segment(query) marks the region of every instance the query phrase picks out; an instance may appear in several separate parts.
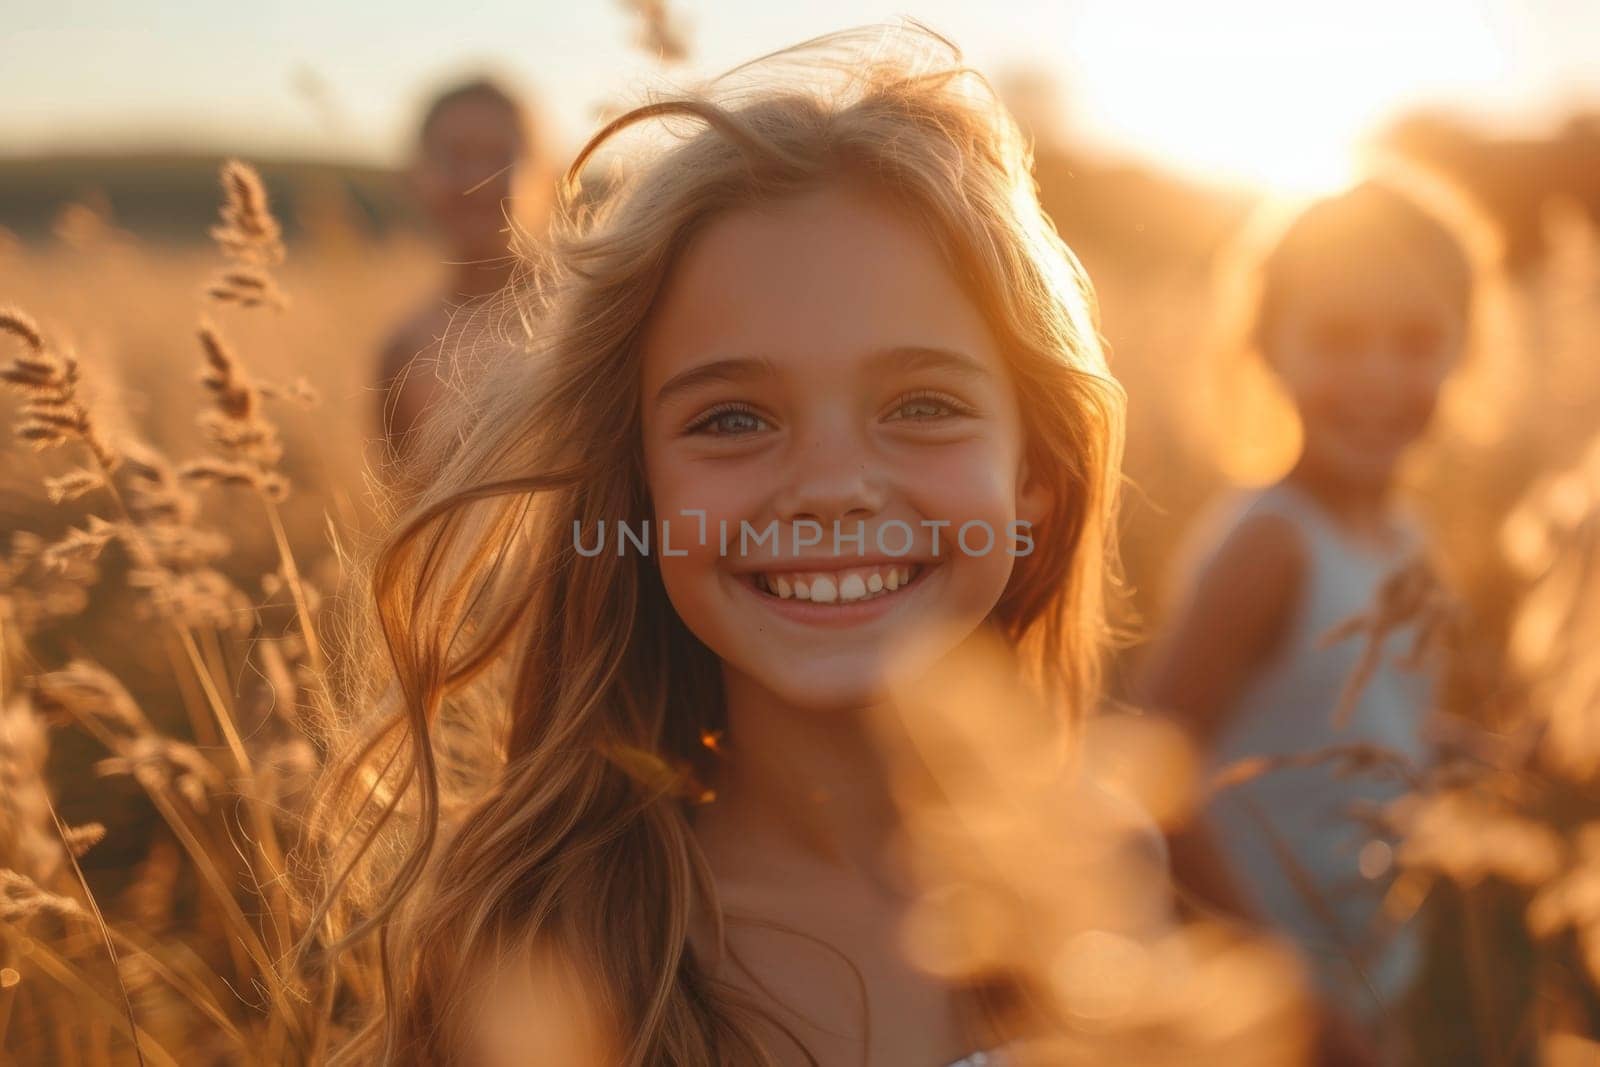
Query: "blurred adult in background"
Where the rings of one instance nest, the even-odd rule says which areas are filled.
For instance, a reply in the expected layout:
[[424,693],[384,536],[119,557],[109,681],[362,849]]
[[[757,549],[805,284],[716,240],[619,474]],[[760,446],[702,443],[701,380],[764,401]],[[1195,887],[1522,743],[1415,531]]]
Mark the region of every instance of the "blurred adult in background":
[[[1384,580],[1426,550],[1424,531],[1403,506],[1396,484],[1400,462],[1428,429],[1445,382],[1460,362],[1482,282],[1478,232],[1444,190],[1410,181],[1370,180],[1267,228],[1251,227],[1240,320],[1242,349],[1265,361],[1296,409],[1302,435],[1299,459],[1279,482],[1228,500],[1192,548],[1186,585],[1148,660],[1143,703],[1178,715],[1216,770],[1252,756],[1281,757],[1355,744],[1377,746],[1420,766],[1429,759],[1422,729],[1432,698],[1430,678],[1398,664],[1412,646],[1413,625],[1396,627],[1354,703],[1341,707],[1347,681],[1360,665],[1363,640],[1323,641],[1338,624],[1374,609]],[[1399,1062],[1397,1011],[1421,961],[1416,923],[1393,929],[1381,911],[1391,845],[1361,823],[1354,810],[1395,800],[1406,790],[1399,778],[1341,774],[1331,762],[1265,773],[1220,792],[1172,849],[1177,878],[1215,906],[1276,928],[1296,944],[1326,1001],[1322,1064]]]
[[550,202],[549,161],[523,103],[507,89],[489,78],[477,77],[451,85],[431,97],[420,120],[409,177],[412,191],[443,244],[446,270],[441,286],[395,329],[383,346],[378,369],[379,423],[389,460],[404,457],[407,438],[437,401],[443,382],[454,371],[451,346],[442,342],[455,317],[471,305],[499,293],[511,279],[516,259],[510,249],[513,225],[537,233],[542,227]]

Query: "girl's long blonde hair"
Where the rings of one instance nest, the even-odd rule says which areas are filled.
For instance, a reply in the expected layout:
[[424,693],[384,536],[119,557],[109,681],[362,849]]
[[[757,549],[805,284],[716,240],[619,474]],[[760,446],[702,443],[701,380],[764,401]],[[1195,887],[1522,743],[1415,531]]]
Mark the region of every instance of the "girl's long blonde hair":
[[[611,121],[586,144],[568,170],[550,235],[526,247],[527,277],[509,311],[514,340],[478,365],[453,417],[431,419],[416,462],[430,474],[370,567],[376,663],[356,706],[372,710],[338,726],[311,826],[329,884],[314,917],[317,937],[347,975],[364,1012],[341,1060],[459,1063],[474,992],[492,956],[510,944],[550,944],[582,960],[627,1064],[741,1065],[773,1063],[755,1035],[762,1008],[712,976],[689,948],[692,922],[720,923],[716,894],[693,841],[684,786],[712,755],[701,741],[723,717],[719,663],[674,614],[652,559],[635,554],[582,557],[572,547],[573,524],[650,520],[639,429],[639,340],[662,283],[688,240],[720,214],[848,178],[887,190],[926,227],[1001,342],[1023,405],[1030,469],[1054,485],[1054,506],[992,615],[1030,680],[1071,720],[1097,692],[1122,431],[1122,392],[1107,371],[1087,278],[1039,205],[1030,147],[990,89],[948,40],[915,23],[832,33],[744,66],[694,91],[656,99]],[[595,197],[577,181],[599,149],[649,119],[664,119],[677,140],[628,158],[625,173]]]

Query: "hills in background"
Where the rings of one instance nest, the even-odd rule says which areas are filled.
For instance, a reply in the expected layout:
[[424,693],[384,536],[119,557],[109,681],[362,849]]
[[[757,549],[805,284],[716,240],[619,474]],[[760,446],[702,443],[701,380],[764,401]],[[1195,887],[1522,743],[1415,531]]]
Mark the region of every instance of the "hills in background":
[[[144,240],[178,244],[203,240],[214,217],[219,155],[160,153],[145,155],[80,155],[0,159],[0,226],[22,241],[37,242],[87,224],[113,225]],[[1038,148],[1037,175],[1044,200],[1063,235],[1089,259],[1111,256],[1138,264],[1191,264],[1204,261],[1248,209],[1253,197],[1247,191],[1207,185],[1147,167],[1113,163],[1070,149],[1042,143]],[[1395,125],[1381,138],[1386,144],[1458,181],[1501,226],[1513,269],[1536,261],[1543,251],[1543,211],[1552,198],[1563,198],[1600,220],[1600,113],[1576,116],[1551,137],[1518,139],[1488,136],[1459,121],[1436,116],[1414,116]],[[397,172],[382,168],[312,160],[255,159],[290,238],[332,228],[349,235],[379,237],[421,225]]]
[[[215,219],[221,155],[170,152],[146,154],[82,154],[0,159],[0,226],[24,241],[42,241],[73,225],[74,209],[86,209],[143,240],[179,244],[207,240],[207,229]],[[345,225],[372,236],[420,224],[397,173],[383,168],[312,160],[253,159],[267,185],[274,208],[292,238],[338,215]]]

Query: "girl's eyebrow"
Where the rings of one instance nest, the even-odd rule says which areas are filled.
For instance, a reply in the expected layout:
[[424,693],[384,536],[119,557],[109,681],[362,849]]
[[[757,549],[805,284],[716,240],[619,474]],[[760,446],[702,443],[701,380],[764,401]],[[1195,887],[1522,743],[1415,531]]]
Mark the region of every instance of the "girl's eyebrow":
[[[991,373],[982,362],[966,352],[934,346],[910,344],[894,346],[877,351],[868,357],[868,364],[876,371],[948,370],[971,378],[986,378]],[[759,376],[775,375],[778,369],[768,357],[733,357],[708,362],[679,373],[668,379],[657,392],[654,403],[659,406],[678,394],[710,384],[746,381]]]
[[948,370],[971,378],[987,378],[990,374],[989,369],[979,360],[967,352],[934,346],[912,344],[895,346],[880,350],[869,358],[875,369],[901,371],[934,370]]
[[776,370],[769,358],[741,357],[715,360],[686,370],[668,379],[657,392],[655,402],[658,407],[678,393],[689,391],[707,384],[744,381],[758,376],[775,374]]

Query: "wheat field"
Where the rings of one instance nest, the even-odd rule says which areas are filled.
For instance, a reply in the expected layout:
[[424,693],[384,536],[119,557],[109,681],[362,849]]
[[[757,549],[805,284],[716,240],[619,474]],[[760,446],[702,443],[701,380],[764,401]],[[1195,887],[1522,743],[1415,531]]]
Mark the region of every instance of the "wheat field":
[[[335,225],[285,240],[254,170],[231,162],[220,175],[216,226],[178,246],[138,239],[89,205],[64,214],[49,240],[0,243],[0,415],[9,436],[0,483],[0,1061],[23,1064],[316,1064],[351,1006],[371,991],[364,979],[297,952],[309,885],[297,818],[337,690],[340,614],[350,608],[349,549],[380,530],[388,505],[373,475],[374,357],[385,332],[431,283],[438,254],[417,237],[363,238]],[[1547,216],[1549,255],[1510,279],[1498,322],[1410,478],[1440,538],[1439,572],[1400,573],[1350,634],[1357,638],[1418,618],[1450,658],[1446,757],[1388,817],[1402,833],[1393,908],[1428,913],[1431,963],[1409,1021],[1421,1063],[1600,1063],[1600,670],[1600,240],[1591,221],[1558,205]],[[1236,474],[1211,433],[1219,415],[1194,338],[1212,295],[1193,264],[1154,270],[1090,235],[1079,245],[1100,297],[1103,329],[1132,402],[1123,549],[1132,593],[1129,625],[1159,617],[1181,535],[1215,490]],[[1208,947],[1205,982],[1228,990],[1228,1009],[1169,991],[1115,999],[1092,1047],[1119,1062],[1298,1063],[1304,1047],[1274,1029],[1283,1019],[1273,958]],[[1349,751],[1319,754],[1361,773],[1377,756]]]

